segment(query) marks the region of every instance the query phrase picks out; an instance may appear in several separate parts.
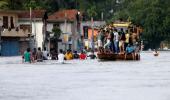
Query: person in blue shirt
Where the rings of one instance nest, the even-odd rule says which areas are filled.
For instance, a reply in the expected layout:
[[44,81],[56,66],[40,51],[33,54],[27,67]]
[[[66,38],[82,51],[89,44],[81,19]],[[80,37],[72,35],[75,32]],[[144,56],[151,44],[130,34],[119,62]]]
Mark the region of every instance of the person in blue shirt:
[[128,44],[128,46],[126,47],[125,58],[126,61],[126,58],[128,54],[132,54],[133,60],[135,57],[135,49],[132,45]]
[[129,44],[128,45],[126,48],[126,53],[129,54],[133,53],[135,51],[134,47]]

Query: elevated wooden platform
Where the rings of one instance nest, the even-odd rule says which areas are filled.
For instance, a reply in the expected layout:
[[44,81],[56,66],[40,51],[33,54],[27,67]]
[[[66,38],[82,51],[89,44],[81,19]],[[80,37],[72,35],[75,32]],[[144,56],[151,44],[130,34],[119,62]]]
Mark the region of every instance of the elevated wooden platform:
[[125,58],[125,54],[121,54],[107,53],[109,54],[103,53],[98,53],[97,55],[100,60],[133,60],[140,60],[140,54],[136,55],[134,58],[134,59],[133,58],[133,55],[132,54],[128,54],[126,57],[126,59]]

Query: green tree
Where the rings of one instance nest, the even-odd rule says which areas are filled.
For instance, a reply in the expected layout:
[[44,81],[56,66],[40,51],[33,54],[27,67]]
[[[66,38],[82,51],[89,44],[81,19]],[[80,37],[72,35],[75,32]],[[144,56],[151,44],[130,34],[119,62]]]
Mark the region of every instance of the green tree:
[[0,3],[0,9],[8,9],[8,4],[9,6],[8,0],[1,0]]
[[89,16],[90,17],[96,17],[97,15],[96,10],[96,6],[95,5],[91,6],[88,10],[87,8],[87,12]]
[[57,52],[58,50],[58,42],[60,37],[62,33],[62,32],[59,27],[54,27],[52,30],[52,31],[54,34],[54,36],[52,38],[53,43],[55,44],[54,47]]
[[124,0],[121,4],[122,7],[120,9],[113,18],[116,19],[119,17],[124,18],[122,19],[127,20],[127,15],[131,20],[132,22],[143,27],[144,31],[142,35],[142,36],[145,41],[145,47],[150,48],[155,48],[159,47],[160,43],[166,39],[170,32],[168,26],[170,25],[169,20],[169,14],[168,9],[170,8],[168,5],[168,0]]

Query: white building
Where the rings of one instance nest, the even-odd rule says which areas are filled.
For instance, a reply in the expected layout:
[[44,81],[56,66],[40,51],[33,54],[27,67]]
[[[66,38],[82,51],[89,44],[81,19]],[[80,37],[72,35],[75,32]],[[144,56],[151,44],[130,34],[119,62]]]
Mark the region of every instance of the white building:
[[42,19],[44,15],[45,11],[46,10],[33,10],[31,11],[23,11],[23,12],[19,14],[19,25],[26,25],[30,26],[31,24],[31,34],[32,32],[31,36],[33,39],[34,40],[32,44],[32,47],[41,47],[42,49],[43,45],[43,23]]
[[62,33],[60,39],[62,39],[62,42],[59,42],[58,51],[59,49],[68,50],[66,49],[76,50],[78,49],[77,42],[80,36],[79,34],[78,36],[77,29],[77,25],[76,16],[78,12],[79,11],[72,9],[74,10],[64,10],[58,11],[48,17],[47,30],[47,31],[52,32],[53,27],[57,26],[61,29]]

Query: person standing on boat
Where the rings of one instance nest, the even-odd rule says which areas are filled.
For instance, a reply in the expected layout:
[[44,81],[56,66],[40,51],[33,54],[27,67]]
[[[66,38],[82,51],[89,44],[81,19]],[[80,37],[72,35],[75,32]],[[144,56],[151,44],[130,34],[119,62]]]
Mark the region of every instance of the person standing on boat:
[[102,47],[103,46],[102,43],[102,37],[104,37],[101,29],[99,32],[98,30],[98,48]]
[[126,30],[125,37],[126,37],[125,44],[125,48],[124,49],[126,50],[127,45],[128,47],[130,35],[128,32],[128,30]]
[[121,43],[119,45],[120,53],[123,54],[125,50],[124,47],[126,38],[125,35],[123,28],[121,28],[120,33],[120,39],[119,43]]
[[114,43],[115,53],[119,53],[119,46],[118,48],[119,42],[119,35],[116,28],[114,30]]
[[114,35],[112,27],[110,30],[110,46],[109,46],[111,51],[114,52]]
[[105,46],[104,44],[104,49],[110,49],[111,39],[111,35],[108,30],[107,32],[106,30],[106,36],[107,38]]

